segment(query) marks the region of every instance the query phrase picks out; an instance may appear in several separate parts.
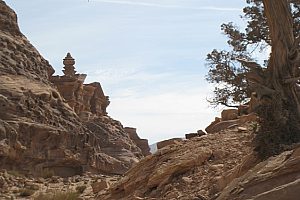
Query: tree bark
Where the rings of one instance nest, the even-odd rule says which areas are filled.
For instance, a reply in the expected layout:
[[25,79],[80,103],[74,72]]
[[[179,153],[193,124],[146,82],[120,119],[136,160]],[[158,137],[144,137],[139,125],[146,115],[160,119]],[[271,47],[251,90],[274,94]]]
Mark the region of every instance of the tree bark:
[[299,45],[295,39],[293,32],[293,22],[288,0],[263,0],[264,10],[267,20],[270,32],[272,50],[267,69],[263,73],[267,80],[262,84],[256,83],[256,91],[261,93],[260,98],[260,105],[258,110],[258,114],[261,120],[261,126],[256,137],[256,149],[262,157],[266,158],[272,155],[277,154],[287,149],[288,146],[292,144],[300,141],[300,122],[299,83],[299,62],[297,61],[299,56]]
[[272,88],[273,89],[280,94],[284,101],[288,101],[294,105],[296,110],[300,113],[300,107],[296,81],[290,82],[285,80],[290,80],[294,78],[298,77],[298,71],[297,67],[291,60],[291,55],[295,56],[295,52],[298,53],[298,50],[295,51],[295,38],[293,32],[293,23],[290,6],[287,0],[263,0],[264,7],[265,13],[267,20],[269,26],[271,39],[272,51],[269,63],[268,70],[270,77],[269,83]]

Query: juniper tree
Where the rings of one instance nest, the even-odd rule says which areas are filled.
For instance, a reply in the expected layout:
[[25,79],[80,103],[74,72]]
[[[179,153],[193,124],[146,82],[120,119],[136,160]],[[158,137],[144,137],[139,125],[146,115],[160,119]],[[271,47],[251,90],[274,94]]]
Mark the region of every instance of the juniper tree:
[[[264,0],[260,1],[256,0],[247,0],[249,6],[244,9],[244,18],[248,18],[248,23],[244,32],[240,31],[233,23],[223,24],[222,29],[229,39],[228,44],[232,47],[231,51],[224,51],[213,50],[207,57],[208,64],[210,69],[206,80],[221,85],[214,90],[215,96],[211,102],[216,105],[217,104],[229,105],[235,103],[242,103],[247,99],[252,91],[256,92],[259,103],[257,111],[260,118],[260,129],[256,138],[256,149],[262,157],[265,157],[279,153],[290,145],[300,141],[300,68],[300,50],[299,46],[300,36],[300,5],[299,0]],[[271,53],[269,57],[263,64],[257,63],[253,57],[253,52],[257,50],[262,50],[267,48],[271,48]]]
[[[264,55],[271,47],[271,42],[269,30],[267,23],[267,19],[264,13],[263,5],[262,1],[248,0],[246,1],[248,6],[243,9],[243,14],[242,18],[247,21],[246,28],[242,30],[232,22],[223,24],[221,25],[221,29],[228,38],[227,42],[229,45],[231,50],[219,50],[215,49],[207,55],[207,66],[210,68],[206,78],[210,83],[215,83],[214,96],[208,101],[215,106],[221,104],[227,106],[233,106],[237,107],[239,104],[244,103],[248,100],[253,90],[251,89],[249,81],[246,76],[251,79],[249,72],[251,69],[250,64],[246,65],[238,61],[239,60],[255,61],[255,55],[258,55],[261,51]],[[296,38],[300,36],[300,10],[299,1],[290,1],[292,8],[293,23],[294,27],[293,31]],[[260,66],[253,62],[252,65],[252,70],[260,71],[266,68],[268,64],[268,57]]]

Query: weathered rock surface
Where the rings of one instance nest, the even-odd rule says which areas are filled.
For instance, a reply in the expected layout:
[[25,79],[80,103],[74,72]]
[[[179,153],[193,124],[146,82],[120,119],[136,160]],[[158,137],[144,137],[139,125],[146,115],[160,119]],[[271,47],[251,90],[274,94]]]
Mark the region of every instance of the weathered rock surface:
[[193,133],[185,134],[185,138],[188,139],[190,139],[196,137],[200,137],[204,135],[206,135],[206,133],[204,131],[200,130],[198,130],[197,133]]
[[125,200],[134,199],[169,199],[179,199],[186,200],[195,199],[237,200],[247,199],[260,200],[271,200],[275,199],[290,200],[298,200],[300,188],[300,149],[299,145],[295,145],[292,150],[284,152],[265,161],[261,161],[253,149],[252,144],[252,140],[254,135],[251,130],[252,124],[248,123],[242,125],[244,129],[240,131],[239,127],[223,130],[220,132],[190,139],[179,143],[167,146],[159,150],[154,154],[143,159],[126,173],[124,177],[111,186],[109,190],[98,194],[98,199],[121,199]]
[[43,81],[45,82],[48,78],[54,71],[54,70],[49,64],[39,53],[28,41],[24,35],[20,31],[17,22],[17,16],[13,10],[6,5],[4,1],[1,0],[0,3],[0,46],[0,75],[22,75],[32,79]]
[[59,198],[51,198],[52,199],[68,199],[61,196],[64,194],[72,194],[72,196],[78,196],[78,199],[95,199],[95,195],[94,191],[98,193],[106,189],[113,183],[121,177],[117,176],[108,176],[97,174],[87,173],[70,177],[64,178],[59,177],[55,176],[50,176],[50,174],[43,174],[48,177],[43,177],[37,178],[30,176],[26,176],[15,171],[0,170],[0,199],[18,199],[22,200],[27,199],[32,199],[43,200],[46,196],[48,200],[49,198],[56,195],[61,197]]
[[[258,121],[258,118],[256,114],[254,113],[249,113],[251,114],[239,116],[237,119],[227,120],[224,121],[219,118],[216,118],[215,121],[210,124],[205,130],[208,133],[216,133],[223,130],[236,126],[240,126],[247,122],[253,122]],[[230,117],[225,118],[227,119],[230,118]]]
[[125,131],[129,134],[129,136],[134,142],[141,150],[143,155],[146,156],[151,154],[150,152],[150,148],[148,142],[148,140],[146,139],[141,139],[138,135],[136,131],[136,128],[128,127],[124,127]]
[[252,152],[251,142],[253,135],[250,131],[241,133],[236,128],[219,133],[206,135],[201,137],[196,137],[189,140],[185,140],[173,145],[166,146],[158,151],[154,154],[146,157],[128,171],[122,179],[112,186],[110,190],[105,194],[98,195],[98,199],[175,199],[189,200],[192,199],[206,199],[215,197],[225,186],[220,183],[223,175],[231,174],[230,172],[238,165],[243,162],[243,158]]
[[238,178],[233,181],[225,188],[217,199],[220,200],[228,199],[233,200],[245,199],[262,200],[280,199],[285,200],[295,200],[299,199],[300,185],[300,147],[299,147],[291,151],[287,151],[277,156],[269,158],[269,159],[260,163],[247,172],[242,176]]
[[157,149],[161,149],[167,146],[171,145],[178,144],[182,141],[184,140],[181,138],[172,138],[170,139],[164,140],[157,143]]
[[95,182],[91,185],[91,186],[93,190],[93,193],[97,193],[108,188],[109,186],[109,184],[107,180],[99,180]]
[[[80,174],[86,171],[119,174],[123,174],[142,157],[141,149],[132,141],[120,122],[114,120],[106,115],[106,107],[109,102],[99,83],[95,83],[84,85],[82,81],[82,76],[70,73],[70,67],[65,68],[65,77],[56,79],[67,79],[72,81],[62,81],[62,85],[54,81],[52,77],[54,70],[21,33],[17,24],[16,14],[6,5],[4,1],[0,0],[0,44],[1,48],[0,57],[0,168],[19,170],[36,175],[42,174],[45,170],[64,177]],[[72,61],[67,56],[65,66],[72,66]],[[73,90],[70,91],[62,86],[65,83]],[[55,83],[55,87],[51,82]]]
[[226,109],[222,111],[221,114],[221,119],[222,121],[233,120],[237,119],[239,115],[238,114],[238,110],[236,109]]
[[96,82],[88,84],[84,84],[84,81],[87,75],[85,74],[76,74],[75,67],[75,60],[69,52],[63,61],[64,67],[63,76],[51,76],[50,79],[52,83],[56,86],[59,92],[69,105],[83,120],[87,121],[94,116],[100,116],[107,115],[106,109],[110,102],[108,96],[105,96],[100,83]]

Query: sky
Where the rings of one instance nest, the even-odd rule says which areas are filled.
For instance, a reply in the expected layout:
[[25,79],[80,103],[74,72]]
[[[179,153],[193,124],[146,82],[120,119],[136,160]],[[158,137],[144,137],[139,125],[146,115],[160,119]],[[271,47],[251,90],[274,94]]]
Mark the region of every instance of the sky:
[[60,74],[63,66],[62,60],[69,51],[76,60],[76,72],[88,74],[86,82],[100,82],[105,94],[110,97],[111,103],[107,109],[110,116],[122,122],[123,126],[136,127],[140,137],[148,139],[150,144],[169,138],[182,137],[187,133],[191,133],[201,129],[205,129],[215,117],[220,115],[221,108],[212,108],[206,100],[212,95],[213,86],[204,81],[208,69],[205,63],[206,55],[215,48],[220,49],[228,48],[225,36],[221,33],[220,24],[231,21],[242,23],[240,17],[245,4],[244,0],[144,0],[10,0],[4,1],[16,11],[20,28],[23,33],[56,70],[56,74]]

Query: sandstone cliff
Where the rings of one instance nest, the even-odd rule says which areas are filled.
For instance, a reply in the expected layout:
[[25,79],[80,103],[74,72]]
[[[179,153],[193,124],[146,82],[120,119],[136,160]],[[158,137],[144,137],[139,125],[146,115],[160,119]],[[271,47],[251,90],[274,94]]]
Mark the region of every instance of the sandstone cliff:
[[[52,195],[57,191],[77,190],[82,189],[81,199],[125,199],[132,200],[153,199],[208,200],[208,199],[229,200],[251,199],[256,200],[299,200],[300,180],[300,148],[297,144],[279,155],[261,161],[253,150],[252,140],[255,133],[257,116],[252,114],[240,116],[238,110],[223,111],[222,118],[218,118],[206,129],[209,134],[204,135],[201,131],[187,135],[188,140],[176,139],[161,142],[158,151],[150,156],[147,141],[139,138],[135,128],[124,128],[121,123],[110,118],[105,111],[110,101],[104,94],[100,83],[84,84],[85,75],[76,73],[74,65],[75,61],[69,53],[64,60],[64,76],[53,76],[54,71],[50,64],[44,59],[19,30],[16,14],[1,0],[0,2],[0,165],[0,199],[19,198],[24,188],[33,192],[32,198],[43,199],[40,194]],[[113,176],[110,174],[122,174],[126,172],[124,176]],[[107,177],[98,173],[109,174]],[[142,159],[143,155],[149,155]]]
[[101,93],[102,89],[99,83],[85,84],[71,81],[75,78],[70,76],[63,77],[63,80],[68,79],[67,83],[69,87],[78,89],[69,96],[61,85],[54,81],[52,77],[54,71],[50,64],[45,60],[20,31],[17,22],[17,17],[13,10],[8,7],[4,1],[0,0],[0,89],[0,168],[19,170],[36,175],[42,174],[45,170],[61,176],[69,176],[82,173],[86,171],[117,174],[122,174],[126,171],[143,156],[141,150],[128,135],[121,123],[108,117],[105,110],[110,101]]

